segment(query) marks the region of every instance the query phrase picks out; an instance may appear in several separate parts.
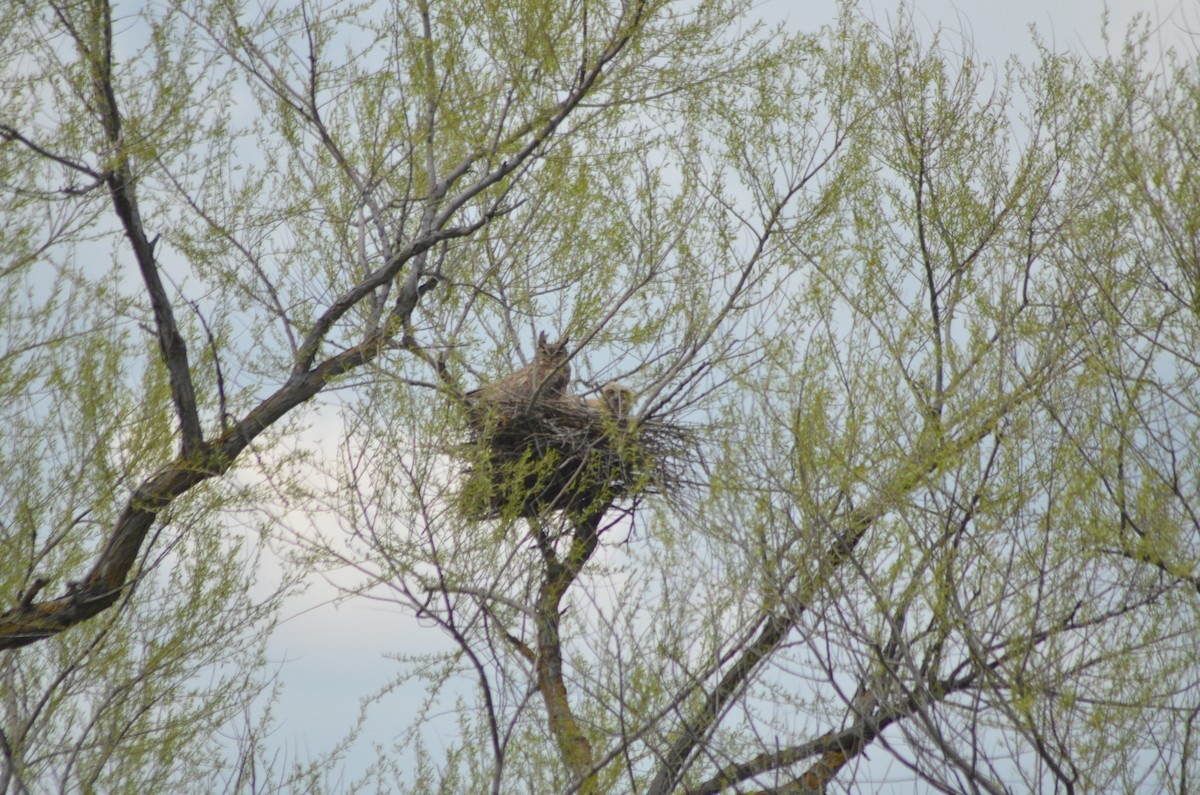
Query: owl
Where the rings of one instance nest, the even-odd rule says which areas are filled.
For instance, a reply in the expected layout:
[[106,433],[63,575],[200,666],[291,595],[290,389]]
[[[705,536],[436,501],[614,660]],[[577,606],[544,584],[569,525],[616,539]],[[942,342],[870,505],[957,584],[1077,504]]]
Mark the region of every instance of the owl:
[[600,398],[588,399],[584,401],[586,407],[592,411],[605,415],[610,416],[619,421],[626,421],[629,417],[633,401],[633,390],[622,384],[615,382],[609,382],[602,387]]
[[533,362],[498,380],[467,393],[468,401],[505,402],[531,401],[536,395],[539,399],[558,399],[565,396],[571,373],[567,348],[568,337],[564,335],[558,342],[552,344],[547,342],[544,330],[539,336]]

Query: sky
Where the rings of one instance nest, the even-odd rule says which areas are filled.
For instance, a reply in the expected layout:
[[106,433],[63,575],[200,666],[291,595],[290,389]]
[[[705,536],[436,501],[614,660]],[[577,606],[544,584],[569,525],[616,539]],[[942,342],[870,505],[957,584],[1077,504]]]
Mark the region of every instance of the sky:
[[[398,664],[385,655],[447,646],[438,631],[422,627],[409,616],[365,600],[333,604],[334,588],[318,581],[305,596],[290,603],[287,619],[272,642],[272,658],[281,665],[281,678],[285,688],[276,713],[283,723],[272,739],[292,757],[321,753],[340,740],[359,714],[359,700],[387,682],[398,670]],[[1012,56],[1027,60],[1035,51],[1030,31],[1031,25],[1051,48],[1099,55],[1105,51],[1101,0],[915,0],[913,17],[928,31],[939,27],[962,32],[981,60],[999,67]],[[1200,0],[1112,0],[1109,4],[1111,37],[1118,47],[1128,22],[1139,12],[1147,14],[1159,48],[1181,44],[1193,51],[1200,32]],[[418,692],[405,688],[390,695],[374,708],[347,760],[347,780],[351,780],[375,760],[374,744],[389,746],[395,734],[408,725]],[[766,0],[755,8],[760,18],[769,23],[782,23],[791,29],[812,31],[835,18],[838,5],[832,0]],[[863,13],[883,24],[896,13],[895,2],[864,2]],[[323,444],[337,444],[336,422],[318,424],[314,433]]]
[[[1027,57],[1035,52],[1030,33],[1031,25],[1054,50],[1070,50],[1097,55],[1105,51],[1101,24],[1103,9],[1108,8],[1112,35],[1118,42],[1128,22],[1138,13],[1148,16],[1157,37],[1166,44],[1177,43],[1200,33],[1200,0],[1076,0],[913,0],[914,17],[931,29],[940,27],[965,33],[983,60],[998,64],[1013,55]],[[838,5],[829,0],[765,0],[758,7],[761,18],[770,22],[783,22],[793,29],[812,30],[833,19]],[[896,13],[897,3],[891,0],[868,0],[859,4],[866,16],[882,22]]]

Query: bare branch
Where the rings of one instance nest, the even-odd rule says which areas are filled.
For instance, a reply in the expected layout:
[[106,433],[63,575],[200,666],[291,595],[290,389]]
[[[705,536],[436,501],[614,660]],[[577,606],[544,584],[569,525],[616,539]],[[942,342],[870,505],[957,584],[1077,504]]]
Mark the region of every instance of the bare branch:
[[0,139],[17,142],[23,145],[40,156],[64,166],[71,170],[84,174],[97,183],[101,182],[105,179],[105,175],[81,163],[54,153],[37,144],[20,133],[14,128],[6,124],[0,124]]

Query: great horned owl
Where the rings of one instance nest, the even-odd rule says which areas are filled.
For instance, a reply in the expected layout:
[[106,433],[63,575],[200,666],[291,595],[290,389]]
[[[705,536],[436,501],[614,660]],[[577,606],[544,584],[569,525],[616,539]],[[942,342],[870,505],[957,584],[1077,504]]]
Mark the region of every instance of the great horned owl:
[[601,388],[601,398],[588,399],[583,402],[587,408],[600,414],[610,416],[620,421],[628,420],[633,402],[633,390],[627,386],[616,382],[608,382]]
[[626,385],[615,382],[608,382],[602,389],[602,398],[610,413],[615,417],[622,420],[629,418],[633,402],[634,394],[632,389]]
[[533,362],[498,380],[467,393],[467,398],[472,401],[505,402],[528,401],[536,396],[540,399],[556,399],[565,395],[570,379],[569,355],[566,348],[568,339],[565,335],[556,343],[548,343],[544,330],[539,336]]

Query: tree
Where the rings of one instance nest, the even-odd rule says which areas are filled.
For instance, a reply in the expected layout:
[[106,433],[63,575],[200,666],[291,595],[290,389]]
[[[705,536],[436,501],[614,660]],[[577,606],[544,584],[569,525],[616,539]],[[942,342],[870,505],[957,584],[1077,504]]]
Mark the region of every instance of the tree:
[[[0,623],[10,697],[4,708],[4,790],[175,779],[177,788],[200,786],[170,748],[199,749],[258,692],[198,688],[207,719],[185,729],[169,720],[202,666],[262,667],[261,648],[283,594],[247,598],[251,538],[288,539],[303,570],[350,565],[363,575],[347,595],[391,601],[442,630],[454,649],[403,670],[463,700],[459,740],[434,759],[409,715],[415,771],[377,767],[382,786],[479,792],[815,792],[877,774],[867,750],[937,791],[1163,789],[1185,792],[1195,774],[1197,572],[1197,264],[1200,253],[1196,59],[1172,55],[1150,70],[1146,34],[1132,30],[1121,53],[1096,60],[1051,52],[995,75],[944,35],[922,36],[904,16],[884,30],[845,8],[837,25],[810,36],[741,29],[745,3],[573,2],[262,6],[178,2],[125,17],[94,0],[8,14],[0,170],[5,188],[5,412],[4,592],[14,596]],[[602,470],[582,502],[524,502],[483,515],[462,498],[466,471],[489,472],[487,445],[473,445],[466,391],[517,366],[541,330],[571,335],[572,391],[589,395],[611,380],[631,384],[638,402],[613,449],[638,451],[642,475],[617,488]],[[53,756],[83,736],[64,718],[37,749],[30,693],[83,712],[103,703],[162,705],[154,757],[120,718],[85,773]],[[317,787],[311,778],[274,769],[265,785],[256,726],[228,762],[206,756],[232,789]],[[325,459],[294,448],[318,394],[343,417],[340,455]],[[120,700],[48,673],[84,668],[89,683],[121,676]],[[681,443],[643,456],[655,427]],[[218,639],[233,631],[253,640],[248,656]],[[166,648],[175,667],[135,664]]]

